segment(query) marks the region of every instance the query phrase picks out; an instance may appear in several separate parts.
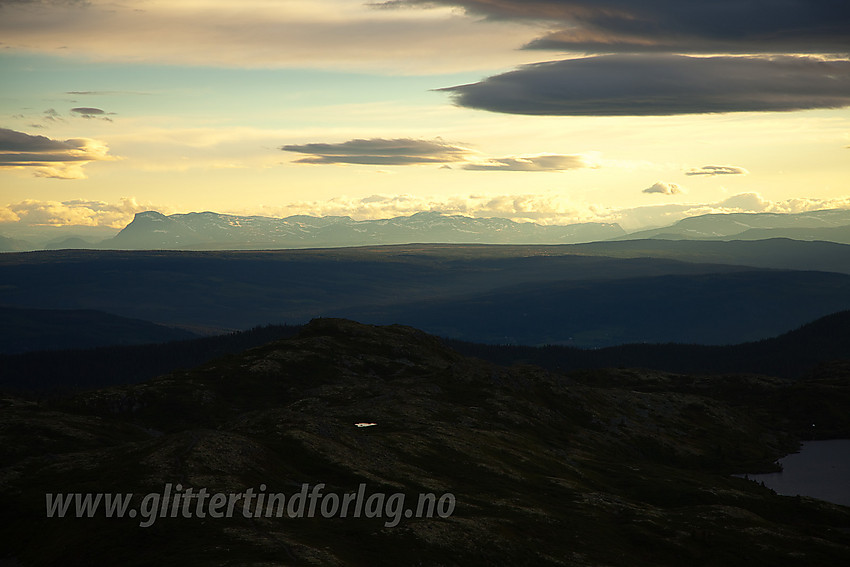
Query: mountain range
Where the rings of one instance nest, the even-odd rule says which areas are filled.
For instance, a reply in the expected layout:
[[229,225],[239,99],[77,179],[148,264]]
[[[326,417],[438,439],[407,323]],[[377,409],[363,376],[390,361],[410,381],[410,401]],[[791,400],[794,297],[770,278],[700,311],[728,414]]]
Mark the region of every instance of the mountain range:
[[110,229],[99,227],[77,227],[73,228],[43,227],[47,236],[39,239],[37,227],[31,227],[13,238],[0,235],[0,252],[42,249],[216,250],[302,248],[424,243],[554,244],[582,243],[599,241],[656,239],[667,240],[755,240],[771,238],[785,238],[850,243],[850,210],[833,209],[790,214],[766,213],[705,214],[686,218],[668,226],[629,232],[614,223],[582,223],[567,225],[541,225],[533,223],[518,223],[504,218],[476,218],[432,212],[425,212],[387,219],[358,221],[346,216],[319,217],[299,215],[282,218],[231,215],[212,212],[200,212],[166,215],[153,211],[138,213],[131,223],[115,234],[102,238]]
[[445,243],[464,243],[468,242],[525,244],[540,243],[572,243],[606,239],[626,233],[617,224],[589,223],[562,226],[544,226],[532,223],[517,223],[506,219],[490,218],[482,219],[428,212],[390,219],[357,221],[345,216],[314,217],[303,215],[279,218],[227,215],[209,212],[170,215],[166,216],[154,211],[137,214],[132,222],[113,238],[100,243],[99,247],[123,249],[255,249],[323,247],[420,242]]

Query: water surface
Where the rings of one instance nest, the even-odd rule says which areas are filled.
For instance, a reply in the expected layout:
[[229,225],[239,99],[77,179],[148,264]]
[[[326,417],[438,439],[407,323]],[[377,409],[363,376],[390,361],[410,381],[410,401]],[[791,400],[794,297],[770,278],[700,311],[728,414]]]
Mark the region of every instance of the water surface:
[[814,441],[803,442],[800,452],[788,455],[778,461],[783,467],[782,473],[750,474],[745,477],[758,482],[762,482],[779,494],[791,496],[799,495],[813,497],[850,507],[850,438],[840,440]]

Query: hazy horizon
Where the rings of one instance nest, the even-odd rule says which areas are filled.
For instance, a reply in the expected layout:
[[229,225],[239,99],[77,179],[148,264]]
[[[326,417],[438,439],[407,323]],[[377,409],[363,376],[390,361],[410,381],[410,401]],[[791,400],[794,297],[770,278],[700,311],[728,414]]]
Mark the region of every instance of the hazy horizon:
[[[469,214],[440,211],[423,211],[386,218],[355,218],[345,215],[329,215],[321,216],[313,214],[290,215],[286,217],[266,215],[238,215],[205,210],[166,214],[155,210],[134,212],[134,218],[124,226],[104,226],[29,224],[22,222],[0,223],[0,236],[25,242],[31,245],[25,250],[38,250],[43,246],[73,238],[78,238],[94,247],[107,241],[129,227],[138,215],[144,213],[155,213],[180,220],[207,214],[226,217],[262,219],[269,221],[285,221],[298,217],[306,217],[315,219],[334,218],[345,218],[358,225],[367,225],[395,220],[403,223],[424,214],[475,222],[500,221],[514,222],[519,226],[531,226],[551,230],[573,227],[607,226],[620,231],[620,235],[612,233],[606,236],[599,233],[590,233],[586,236],[578,236],[569,243],[554,239],[550,242],[538,241],[539,244],[575,243],[614,239],[631,235],[642,235],[648,231],[669,228],[675,229],[679,221],[710,215],[714,216],[739,215],[755,220],[763,217],[760,213],[724,211],[700,212],[694,215],[670,214],[666,223],[647,224],[626,229],[619,223],[600,220],[560,224],[542,224],[527,220],[516,221],[496,216],[476,216]],[[811,210],[804,213],[770,213],[767,218],[786,217],[802,218],[797,229],[844,229],[847,225],[843,220],[834,218],[827,220],[809,215],[850,211],[848,208]],[[831,237],[825,233],[819,233],[820,239],[847,244],[847,238],[843,234],[835,234]],[[421,226],[420,232],[425,238],[421,241],[445,242],[437,238],[430,240],[426,237],[431,231],[428,226]],[[533,243],[521,238],[493,243],[514,244],[529,244]],[[772,226],[768,220],[765,228],[781,229],[786,223],[781,221]],[[398,244],[398,241],[384,242],[379,238],[369,243],[376,244]],[[775,234],[771,236],[795,237],[791,235]],[[488,242],[479,238],[468,242]],[[364,245],[361,241],[347,245]],[[333,247],[347,244],[328,244]],[[478,224],[482,228],[486,228],[486,224]],[[742,223],[740,232],[746,229]],[[457,244],[462,240],[452,240]],[[756,229],[760,223],[756,221]]]

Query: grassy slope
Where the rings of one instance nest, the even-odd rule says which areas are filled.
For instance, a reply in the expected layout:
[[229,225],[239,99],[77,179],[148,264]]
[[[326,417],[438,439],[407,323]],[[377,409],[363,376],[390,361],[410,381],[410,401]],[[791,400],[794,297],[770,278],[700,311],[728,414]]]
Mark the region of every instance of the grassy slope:
[[[776,399],[801,399],[785,381],[731,375],[718,384],[656,373],[595,371],[566,379],[529,367],[509,370],[459,356],[428,335],[404,327],[376,328],[343,321],[321,320],[310,325],[299,336],[145,383],[83,394],[45,406],[9,398],[0,415],[4,466],[0,479],[5,549],[27,565],[174,565],[267,564],[380,565],[828,565],[850,561],[849,510],[808,499],[781,497],[728,473],[766,468],[795,442]],[[365,481],[370,491],[455,493],[459,505],[450,519],[405,519],[395,528],[385,527],[382,519],[161,519],[145,530],[129,519],[44,519],[44,492],[160,492],[165,481],[230,493],[266,482],[270,491],[294,492],[303,483],[327,482],[326,492],[349,492]],[[808,400],[849,390],[846,375]],[[357,429],[354,422],[375,421],[375,428]]]

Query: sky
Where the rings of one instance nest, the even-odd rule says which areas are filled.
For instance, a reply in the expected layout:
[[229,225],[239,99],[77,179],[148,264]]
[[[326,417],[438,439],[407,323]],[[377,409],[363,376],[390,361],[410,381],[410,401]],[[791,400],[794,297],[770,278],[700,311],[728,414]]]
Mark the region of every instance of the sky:
[[844,0],[723,1],[623,0],[405,0],[365,2],[358,0],[133,0],[0,0],[0,234],[21,226],[123,227],[140,211],[157,210],[166,214],[201,211],[282,217],[295,214],[346,215],[362,221],[432,211],[546,224],[617,222],[628,230],[668,224],[685,216],[713,212],[791,212],[850,206],[850,5]]

